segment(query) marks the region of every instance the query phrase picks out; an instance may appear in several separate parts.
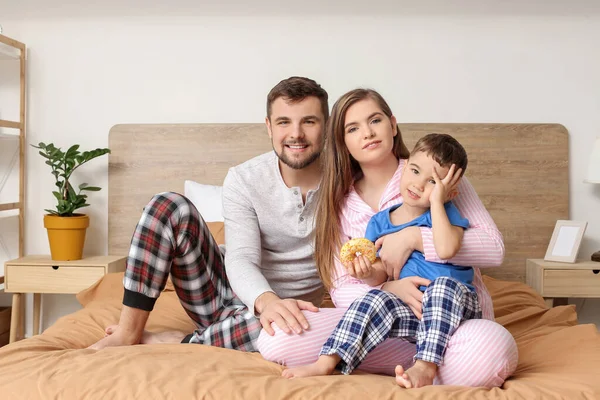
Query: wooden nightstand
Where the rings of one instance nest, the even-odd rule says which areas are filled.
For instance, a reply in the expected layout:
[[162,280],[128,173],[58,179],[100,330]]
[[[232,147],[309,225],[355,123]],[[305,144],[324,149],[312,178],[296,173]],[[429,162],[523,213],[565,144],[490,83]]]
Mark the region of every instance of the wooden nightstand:
[[5,262],[5,292],[13,293],[10,338],[11,343],[16,340],[18,331],[22,332],[23,325],[21,297],[23,293],[34,293],[33,335],[39,334],[41,293],[75,294],[89,287],[106,274],[125,270],[126,257],[118,256],[101,256],[87,257],[81,260],[71,261],[53,261],[50,256],[28,256]]
[[579,260],[574,263],[568,263],[545,261],[542,259],[528,259],[526,266],[526,279],[527,283],[542,295],[549,307],[553,307],[555,298],[600,298],[600,262]]

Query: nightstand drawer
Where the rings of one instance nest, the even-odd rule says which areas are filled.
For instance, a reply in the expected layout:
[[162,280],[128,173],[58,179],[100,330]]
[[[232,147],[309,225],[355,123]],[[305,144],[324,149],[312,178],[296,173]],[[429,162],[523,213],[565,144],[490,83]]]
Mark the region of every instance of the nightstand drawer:
[[71,267],[61,266],[57,267],[47,266],[42,266],[6,265],[6,292],[37,293],[76,293],[89,287],[105,275],[105,271],[104,267]]
[[593,273],[598,270],[579,269],[581,270],[565,270],[556,269],[552,270],[545,270],[544,273],[543,295],[550,297],[600,297],[600,273]]

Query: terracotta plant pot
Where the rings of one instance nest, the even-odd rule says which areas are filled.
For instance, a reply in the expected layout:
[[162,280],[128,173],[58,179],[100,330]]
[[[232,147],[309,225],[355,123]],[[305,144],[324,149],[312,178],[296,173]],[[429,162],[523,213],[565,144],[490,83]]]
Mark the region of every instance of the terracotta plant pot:
[[76,214],[70,217],[63,217],[52,215],[44,215],[44,225],[47,230],[52,260],[63,261],[77,260],[82,259],[86,230],[89,225],[89,217],[84,214]]

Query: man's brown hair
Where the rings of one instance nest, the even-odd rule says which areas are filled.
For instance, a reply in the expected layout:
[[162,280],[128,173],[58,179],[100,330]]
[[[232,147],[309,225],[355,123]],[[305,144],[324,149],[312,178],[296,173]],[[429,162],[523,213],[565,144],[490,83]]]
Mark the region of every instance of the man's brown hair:
[[272,88],[267,97],[267,118],[270,119],[272,108],[272,103],[277,99],[281,97],[285,98],[285,100],[293,103],[301,101],[308,97],[312,96],[316,97],[320,100],[322,112],[324,117],[324,123],[329,118],[328,94],[318,83],[311,79],[303,77],[296,77],[294,76],[280,81],[276,86]]

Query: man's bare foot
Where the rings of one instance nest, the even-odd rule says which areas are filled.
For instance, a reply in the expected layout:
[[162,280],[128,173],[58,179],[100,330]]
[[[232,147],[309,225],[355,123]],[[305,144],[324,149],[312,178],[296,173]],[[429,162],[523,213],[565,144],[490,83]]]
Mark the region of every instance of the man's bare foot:
[[[139,344],[149,344],[172,343],[180,343],[186,337],[186,333],[179,331],[174,331],[152,332],[144,330]],[[117,329],[119,325],[110,325],[105,330],[106,337],[112,335]]]
[[289,379],[291,378],[304,377],[316,376],[331,375],[340,360],[340,357],[336,355],[326,355],[318,357],[320,358],[314,363],[297,367],[283,369],[282,376]]
[[134,332],[128,332],[121,328],[117,325],[115,329],[111,333],[92,345],[87,348],[92,349],[99,350],[108,347],[123,346],[130,345],[139,344],[142,336]]
[[405,371],[401,365],[398,365],[395,370],[396,376],[396,381],[399,386],[406,388],[419,388],[425,386],[432,385],[437,371],[437,365],[427,362],[418,359],[413,366]]

